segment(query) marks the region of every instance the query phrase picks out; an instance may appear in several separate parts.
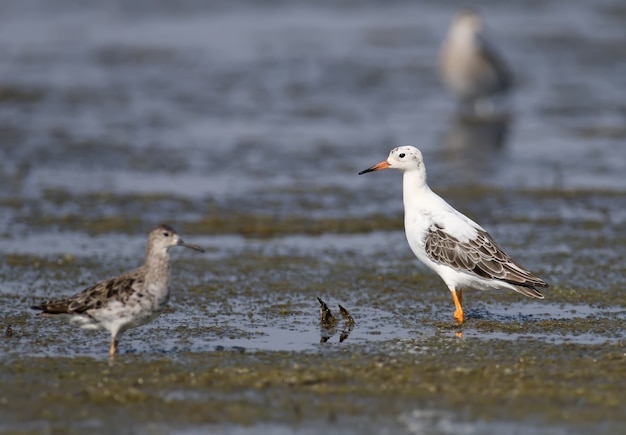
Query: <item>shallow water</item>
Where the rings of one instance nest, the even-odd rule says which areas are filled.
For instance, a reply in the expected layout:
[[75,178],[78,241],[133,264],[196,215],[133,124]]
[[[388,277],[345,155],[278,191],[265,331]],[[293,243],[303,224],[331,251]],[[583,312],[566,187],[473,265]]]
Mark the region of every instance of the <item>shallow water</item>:
[[[477,6],[516,74],[517,89],[505,116],[479,120],[455,115],[455,104],[439,85],[433,65],[443,33],[456,8],[456,3],[368,2],[180,2],[5,2],[0,7],[0,220],[2,228],[0,279],[0,431],[20,433],[225,433],[240,434],[379,433],[618,433],[626,430],[626,326],[625,205],[626,71],[626,8],[618,1],[480,2]],[[513,257],[552,284],[543,301],[528,300],[512,293],[464,292],[468,320],[462,328],[452,325],[453,303],[441,280],[416,263],[402,232],[401,174],[387,172],[357,176],[357,172],[384,159],[391,147],[411,143],[423,149],[432,187],[489,230]],[[206,247],[205,255],[179,249],[173,253],[173,295],[169,308],[158,320],[122,336],[118,360],[108,362],[106,333],[80,331],[62,323],[35,318],[28,306],[43,299],[69,295],[95,282],[141,264],[147,231],[160,221],[174,225],[186,240]],[[330,330],[319,325],[319,296],[339,320]],[[339,303],[356,319],[353,328],[339,318]]]

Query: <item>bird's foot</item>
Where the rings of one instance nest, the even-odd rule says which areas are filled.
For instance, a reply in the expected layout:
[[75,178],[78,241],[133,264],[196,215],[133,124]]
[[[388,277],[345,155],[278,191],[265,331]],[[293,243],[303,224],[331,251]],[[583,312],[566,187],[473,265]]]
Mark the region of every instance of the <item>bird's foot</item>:
[[459,325],[464,323],[465,317],[464,318],[464,313],[462,310],[458,311],[457,309],[454,314],[455,324]]
[[454,318],[456,324],[463,324],[465,319],[463,310],[462,305],[462,289],[454,289],[451,291],[455,307]]

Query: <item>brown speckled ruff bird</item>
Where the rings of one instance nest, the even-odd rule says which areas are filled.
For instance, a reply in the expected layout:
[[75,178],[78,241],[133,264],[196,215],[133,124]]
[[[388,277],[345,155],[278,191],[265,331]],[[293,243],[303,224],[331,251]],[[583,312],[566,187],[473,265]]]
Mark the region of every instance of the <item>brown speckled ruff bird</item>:
[[98,283],[69,298],[55,301],[46,301],[30,308],[42,311],[38,316],[63,318],[85,329],[105,329],[111,333],[110,356],[115,356],[117,347],[117,337],[128,329],[140,326],[150,322],[156,318],[167,304],[170,295],[169,286],[169,256],[168,249],[174,246],[184,246],[204,253],[200,247],[184,242],[171,226],[161,225],[151,231],[148,239],[146,260],[144,265],[132,271]]

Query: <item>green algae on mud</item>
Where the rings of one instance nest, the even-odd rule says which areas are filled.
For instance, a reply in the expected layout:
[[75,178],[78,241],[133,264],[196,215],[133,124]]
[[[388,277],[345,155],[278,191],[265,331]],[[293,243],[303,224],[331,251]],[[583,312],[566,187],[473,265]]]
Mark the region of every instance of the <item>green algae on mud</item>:
[[[121,342],[123,352],[111,366],[106,360],[106,337],[67,329],[57,325],[43,325],[29,332],[32,319],[6,319],[16,325],[14,335],[0,343],[6,357],[0,358],[0,418],[8,428],[19,430],[37,422],[47,428],[81,430],[95,420],[103,427],[224,424],[249,425],[271,422],[293,425],[315,422],[329,428],[349,424],[351,418],[372,423],[398,424],[398,417],[416,409],[451,410],[453,421],[513,422],[522,428],[529,424],[550,425],[575,432],[605,423],[606,434],[625,428],[626,360],[622,343],[608,341],[595,345],[544,340],[536,336],[548,333],[554,337],[590,332],[602,337],[626,326],[618,314],[600,318],[549,319],[528,317],[523,321],[495,316],[470,308],[467,325],[452,327],[450,297],[434,275],[411,272],[403,261],[382,277],[356,257],[336,255],[338,260],[327,266],[310,257],[268,257],[255,267],[258,252],[250,252],[211,263],[222,278],[244,273],[252,286],[224,279],[208,288],[196,277],[210,265],[199,259],[178,264],[180,277],[173,305],[165,313],[167,326],[151,330],[149,341],[156,343],[165,336],[188,342],[211,336],[216,342],[232,336],[249,340],[252,349],[259,333],[245,326],[252,317],[262,323],[278,322],[286,328],[311,328],[314,324],[300,324],[307,308],[318,322],[316,294],[339,279],[348,284],[332,294],[332,300],[347,298],[356,318],[356,329],[389,319],[364,317],[375,307],[411,323],[409,328],[432,329],[433,333],[388,340],[371,340],[363,345],[352,341],[313,346],[304,351],[251,351],[244,348],[211,352],[190,346],[159,351],[144,349],[134,354],[128,342]],[[75,347],[79,340],[89,348],[103,346],[102,358],[31,355],[17,355],[10,349],[29,339],[46,351]],[[483,306],[492,293],[469,293],[471,304]],[[492,331],[512,335],[513,339],[486,339]],[[512,295],[498,295],[492,306],[504,306]],[[178,326],[170,321],[181,310],[186,322]],[[362,295],[349,297],[355,286],[360,287]],[[208,319],[221,318],[222,324],[208,325]],[[433,289],[413,295],[417,286]],[[49,335],[60,334],[40,341],[35,335]],[[324,270],[323,277],[305,272]],[[289,277],[299,277],[298,284],[289,283]],[[459,332],[468,338],[455,338]],[[400,425],[395,433],[404,433]]]
[[[379,255],[374,259],[351,253],[336,252],[326,261],[314,255],[272,255],[266,250],[245,250],[218,258],[178,257],[173,263],[174,275],[172,305],[164,314],[181,322],[183,318],[198,318],[195,324],[188,324],[188,334],[174,334],[181,340],[189,341],[208,333],[216,338],[249,338],[252,348],[259,331],[249,334],[246,329],[263,325],[277,325],[288,330],[310,329],[312,324],[296,326],[291,322],[310,322],[309,317],[318,310],[317,296],[346,305],[355,316],[361,332],[376,333],[379,327],[396,328],[399,336],[410,336],[411,331],[446,328],[450,323],[453,306],[448,291],[437,276],[415,267],[415,260],[410,256],[392,261]],[[546,301],[528,301],[511,292],[467,291],[466,306],[470,323],[467,328],[477,335],[497,332],[514,336],[523,334],[555,340],[571,340],[587,333],[601,342],[619,339],[626,327],[619,308],[624,306],[624,292],[607,290],[565,288],[557,286],[546,291]],[[33,280],[45,279],[63,284],[38,286],[37,298],[23,294],[19,298],[22,310],[39,299],[69,296],[93,282],[85,278],[86,273],[98,280],[123,271],[125,266],[101,263],[91,258],[71,258],[66,262],[55,258],[14,255],[10,257],[11,267],[2,272],[6,280],[22,278],[34,268]],[[15,306],[14,293],[0,294],[0,300],[6,301],[5,307]],[[59,328],[56,324],[33,323],[37,329],[48,331]]]
[[[142,234],[156,215],[166,219],[182,213],[176,224],[185,237],[204,234],[210,245],[207,256],[174,258],[171,305],[157,321],[122,338],[120,356],[113,366],[97,356],[106,354],[107,334],[92,334],[55,323],[41,322],[25,310],[35,299],[67,296],[97,280],[127,270],[129,259],[118,255],[80,254],[81,249],[69,252],[8,254],[0,272],[6,286],[0,293],[3,332],[11,325],[12,335],[0,337],[0,419],[19,431],[34,423],[61,430],[72,420],[76,432],[94,423],[103,427],[221,424],[255,425],[264,422],[282,422],[291,426],[313,421],[326,428],[347,423],[350,417],[375,424],[398,425],[396,433],[404,432],[398,418],[417,409],[452,410],[451,418],[460,421],[509,421],[524,429],[529,424],[552,425],[574,431],[603,423],[607,433],[624,429],[624,347],[626,292],[622,291],[624,268],[619,257],[626,242],[618,225],[609,219],[622,196],[609,193],[542,191],[520,193],[514,202],[505,191],[470,190],[470,196],[450,188],[447,194],[461,202],[471,198],[470,211],[495,223],[495,233],[520,261],[551,281],[544,301],[528,301],[510,292],[466,292],[467,323],[460,328],[452,324],[453,305],[446,287],[436,275],[418,267],[403,238],[401,212],[340,218],[307,215],[302,209],[274,215],[263,209],[255,211],[232,204],[203,203],[165,195],[78,195],[47,191],[44,200],[61,212],[33,216],[26,226],[34,234],[54,229],[92,234]],[[320,344],[318,297],[348,307],[357,324],[346,341]],[[93,212],[99,203],[112,214],[95,214],[93,219],[62,210],[77,201]],[[347,234],[339,244],[312,249],[317,235]],[[215,234],[238,234],[247,240],[232,248],[210,238]],[[563,215],[562,211],[593,210],[592,214]],[[37,283],[34,292],[23,281]],[[391,238],[400,248],[386,246]],[[375,241],[380,248],[364,250]],[[17,205],[6,200],[4,208]]]
[[453,409],[455,419],[497,421],[501,419],[518,422],[588,428],[607,421],[612,429],[626,427],[625,402],[626,357],[620,345],[591,346],[548,344],[530,340],[506,341],[461,340],[438,335],[428,339],[396,341],[377,346],[325,347],[316,352],[235,352],[229,351],[161,356],[121,355],[114,363],[90,358],[32,357],[0,360],[0,370],[4,388],[0,394],[0,415],[5,423],[17,429],[28,422],[46,420],[52,426],[64,424],[77,428],[92,418],[114,426],[126,420],[141,424],[174,424],[231,423],[248,425],[265,421],[279,421],[290,424],[321,419],[338,422],[353,416],[363,419],[396,417],[413,409]]
[[[288,211],[275,212],[272,208],[272,201],[268,199],[265,206],[252,209],[245,197],[217,203],[211,196],[195,202],[183,196],[160,194],[116,194],[109,192],[80,194],[58,189],[47,189],[37,204],[29,205],[38,209],[50,209],[50,212],[20,216],[20,220],[34,229],[54,227],[63,230],[83,231],[92,234],[117,232],[127,234],[141,232],[155,224],[149,217],[156,214],[163,215],[162,221],[174,220],[183,232],[193,234],[236,234],[251,238],[270,238],[296,234],[317,235],[326,233],[347,234],[402,230],[402,215],[399,209],[388,214],[376,213],[363,216],[348,212],[346,217],[311,216],[309,203],[293,204]],[[542,231],[552,231],[567,225],[579,230],[598,231],[605,224],[612,224],[606,220],[623,194],[615,191],[559,189],[518,190],[514,191],[474,186],[460,188],[446,187],[438,190],[443,196],[462,206],[461,208],[470,215],[483,215],[494,223],[505,217],[509,224],[538,223]],[[350,204],[353,193],[334,188],[332,192],[318,192],[337,197],[337,204]],[[0,199],[0,206],[10,208],[30,206],[23,201],[8,197]],[[62,210],[69,204],[80,204],[81,213],[58,213],[51,210]],[[104,206],[111,210],[105,217],[93,212]],[[580,211],[577,217],[563,216],[563,209],[572,214],[575,209]],[[541,210],[541,213],[528,213],[533,209]],[[187,216],[181,221],[180,215]],[[255,195],[263,197],[263,192]]]

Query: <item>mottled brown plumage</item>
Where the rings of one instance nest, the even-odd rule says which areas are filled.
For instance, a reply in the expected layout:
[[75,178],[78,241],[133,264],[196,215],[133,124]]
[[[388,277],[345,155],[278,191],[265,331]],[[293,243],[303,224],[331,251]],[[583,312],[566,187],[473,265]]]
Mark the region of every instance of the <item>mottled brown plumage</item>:
[[197,246],[184,242],[171,226],[161,225],[152,230],[149,237],[145,264],[132,271],[98,283],[69,298],[52,301],[46,301],[30,308],[43,311],[37,316],[66,318],[83,328],[90,329],[107,329],[111,334],[110,356],[115,356],[118,336],[128,329],[148,323],[158,316],[169,300],[169,258],[168,249],[173,246],[183,246],[203,252],[203,250]]
[[118,301],[125,304],[132,293],[139,290],[144,283],[145,269],[145,265],[138,269],[98,283],[87,288],[75,295],[66,299],[51,301],[45,301],[38,305],[31,306],[32,309],[43,311],[38,315],[73,314],[82,314],[90,310],[96,309],[100,309],[108,303],[114,301]]

